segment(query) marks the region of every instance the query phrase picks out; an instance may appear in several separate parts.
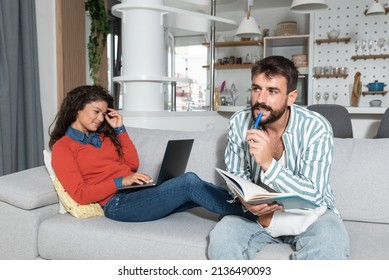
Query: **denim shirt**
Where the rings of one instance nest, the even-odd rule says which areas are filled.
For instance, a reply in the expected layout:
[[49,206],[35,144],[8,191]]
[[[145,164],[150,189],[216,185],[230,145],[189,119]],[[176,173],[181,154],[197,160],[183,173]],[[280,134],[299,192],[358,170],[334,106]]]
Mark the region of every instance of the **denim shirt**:
[[[90,144],[96,147],[96,148],[100,148],[102,144],[100,137],[99,138],[100,134],[95,132],[90,132],[88,137],[84,132],[83,134],[83,132],[73,128],[70,125],[65,134],[72,139],[82,144],[87,145],[85,144]],[[114,132],[118,135],[122,133],[126,132],[125,126],[123,124],[122,126],[115,128],[114,127]],[[122,187],[122,181],[123,177],[117,177],[119,178],[114,178],[114,182],[117,189]]]

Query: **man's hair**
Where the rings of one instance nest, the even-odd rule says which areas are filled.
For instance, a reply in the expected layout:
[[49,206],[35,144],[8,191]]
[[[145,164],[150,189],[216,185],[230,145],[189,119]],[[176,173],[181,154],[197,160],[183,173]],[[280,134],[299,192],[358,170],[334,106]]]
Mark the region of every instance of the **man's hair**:
[[251,79],[260,74],[264,73],[267,78],[274,76],[280,75],[286,78],[287,82],[287,94],[296,89],[297,87],[298,76],[299,72],[292,61],[282,56],[270,56],[260,60],[256,61],[251,70]]

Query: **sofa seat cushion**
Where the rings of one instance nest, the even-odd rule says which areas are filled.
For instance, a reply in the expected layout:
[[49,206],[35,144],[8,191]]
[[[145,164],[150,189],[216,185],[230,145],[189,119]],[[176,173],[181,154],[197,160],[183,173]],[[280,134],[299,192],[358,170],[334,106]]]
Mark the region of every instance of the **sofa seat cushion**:
[[389,260],[389,243],[387,241],[389,234],[389,224],[371,223],[361,222],[345,221],[345,225],[349,235],[350,243],[350,259],[355,260]]
[[59,214],[46,220],[41,224],[38,237],[39,255],[45,259],[129,259],[206,259],[206,251],[209,233],[216,223],[218,216],[207,211],[202,208],[196,208],[188,212],[176,213],[162,219],[150,222],[128,223],[114,221],[104,217],[94,217],[87,219],[76,219],[68,214]]
[[389,213],[386,211],[389,197],[389,174],[387,165],[389,153],[389,139],[343,139],[335,138],[334,145],[334,158],[330,176],[330,184],[334,191],[336,200],[335,204],[344,219],[352,221],[361,221],[383,223],[389,223]]
[[[49,205],[58,203],[58,198],[46,169],[44,165],[39,167],[33,168],[15,173],[3,176],[0,185],[0,200],[25,210],[29,210]],[[23,176],[18,176],[20,174]]]

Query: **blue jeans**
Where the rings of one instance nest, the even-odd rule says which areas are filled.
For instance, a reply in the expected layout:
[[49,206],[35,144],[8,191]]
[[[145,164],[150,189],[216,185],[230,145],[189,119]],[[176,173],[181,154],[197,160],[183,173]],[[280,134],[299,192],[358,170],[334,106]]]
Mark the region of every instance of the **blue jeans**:
[[347,232],[341,219],[332,210],[328,210],[322,215],[303,233],[296,236],[283,236],[275,238],[271,236],[258,224],[238,216],[226,216],[217,224],[210,234],[210,243],[208,249],[208,255],[210,259],[255,259],[256,254],[264,248],[267,244],[278,243],[285,243],[294,246],[295,250],[289,258],[298,260],[307,259],[327,260],[330,259],[336,260],[347,259],[349,255],[349,242]]
[[225,189],[206,182],[202,180],[194,173],[189,172],[165,182],[157,187],[130,189],[119,192],[112,197],[103,207],[105,216],[113,220],[129,222],[139,222],[156,220],[176,212],[181,212],[196,207],[201,206],[212,212],[222,215],[238,215],[254,221],[257,218],[249,212],[244,212],[240,203],[230,203],[226,201],[233,199]]

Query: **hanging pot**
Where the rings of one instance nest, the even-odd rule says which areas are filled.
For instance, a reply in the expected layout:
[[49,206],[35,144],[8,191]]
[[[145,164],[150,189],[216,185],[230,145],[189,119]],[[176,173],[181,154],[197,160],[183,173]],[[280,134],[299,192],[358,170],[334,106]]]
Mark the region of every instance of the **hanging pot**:
[[387,85],[382,82],[378,82],[378,80],[374,80],[376,81],[372,83],[369,83],[369,84],[365,86],[368,87],[369,91],[383,91],[385,86]]

